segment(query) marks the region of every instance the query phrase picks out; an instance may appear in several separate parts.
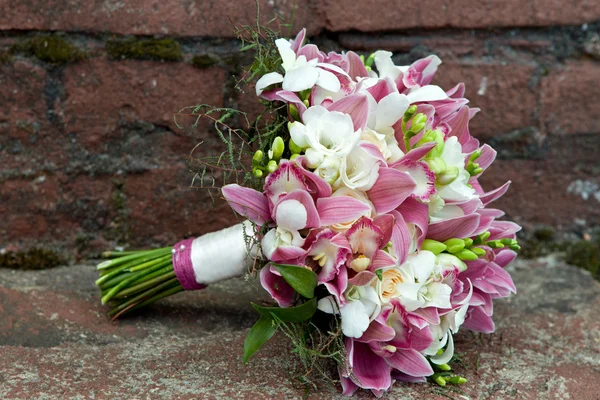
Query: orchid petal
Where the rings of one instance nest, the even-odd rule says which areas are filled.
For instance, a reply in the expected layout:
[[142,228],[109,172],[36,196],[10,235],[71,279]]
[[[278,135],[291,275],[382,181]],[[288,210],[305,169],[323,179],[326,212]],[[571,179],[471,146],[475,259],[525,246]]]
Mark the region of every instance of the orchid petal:
[[[280,198],[273,211],[278,225],[285,229],[294,231],[306,228],[315,228],[321,226],[319,214],[312,198],[309,193],[304,190],[295,190]],[[278,218],[282,218],[281,223]],[[279,209],[283,206],[283,210]],[[300,210],[304,207],[304,211]],[[304,226],[300,226],[304,222]]]
[[510,184],[511,184],[511,181],[507,181],[507,182],[498,188],[494,190],[487,192],[484,194],[480,195],[480,198],[484,205],[486,206],[490,203],[496,200],[506,193]]
[[381,214],[389,212],[399,206],[405,199],[411,195],[416,185],[415,181],[407,174],[390,168],[380,168],[379,172],[379,176],[373,187],[367,193],[377,212]]
[[264,90],[266,88],[274,84],[283,82],[284,78],[282,75],[276,72],[272,72],[264,75],[256,82],[256,96],[260,96]]
[[368,113],[369,111],[367,97],[365,94],[353,94],[334,102],[329,106],[327,107],[329,111],[338,111],[350,115],[354,125],[355,130],[363,129],[366,126]]
[[306,190],[307,186],[305,182],[304,175],[300,168],[291,162],[281,162],[277,170],[267,176],[264,187],[266,195],[272,205],[275,205],[279,200],[281,196],[298,189]]
[[465,328],[476,332],[489,333],[493,333],[495,329],[495,326],[491,316],[484,314],[482,307],[470,307],[467,313],[467,317],[463,325]]
[[348,280],[348,284],[349,283],[355,286],[363,286],[368,284],[373,281],[373,280],[376,276],[376,274],[370,271],[366,270],[367,271],[362,271],[358,273],[352,278]]
[[399,120],[403,117],[405,112],[410,105],[407,96],[397,92],[393,92],[382,98],[378,103],[376,113],[376,123],[375,130],[377,131],[387,127],[391,127]]
[[288,90],[294,92],[300,92],[313,87],[319,78],[319,71],[315,68],[308,65],[305,65],[286,72],[283,82],[282,87],[284,90]]
[[448,337],[446,350],[440,355],[436,355],[429,357],[430,361],[438,365],[447,364],[452,358],[454,354],[454,343],[452,335],[450,332],[447,333]]
[[367,204],[355,198],[348,196],[340,196],[338,197],[333,197],[321,198],[317,200],[317,208],[320,218],[322,226],[329,226],[335,224],[347,223],[348,222],[353,221],[371,211],[371,207]]
[[446,99],[448,97],[446,93],[439,86],[433,85],[427,85],[412,91],[407,95],[410,105],[418,102],[422,102],[442,100]]
[[221,191],[226,200],[233,209],[239,214],[249,219],[258,225],[262,225],[267,221],[271,221],[267,199],[263,194],[253,189],[240,186],[236,184],[230,184],[224,186]]
[[318,69],[318,77],[315,84],[324,89],[333,92],[339,92],[341,87],[339,79],[337,78],[335,74],[331,72],[324,69]]
[[383,244],[387,244],[391,240],[392,230],[394,226],[395,220],[394,216],[390,214],[380,214],[373,219],[373,223],[378,226],[381,230],[383,236],[382,241]]
[[470,237],[479,225],[480,217],[477,213],[460,217],[454,218],[431,224],[428,227],[427,237],[439,241],[444,241],[453,238],[461,238]]
[[377,342],[385,342],[389,341],[393,339],[395,335],[394,329],[384,323],[375,320],[370,323],[368,328],[362,335],[358,340],[359,341],[364,343]]
[[372,258],[377,250],[383,245],[382,240],[383,234],[379,228],[369,218],[363,217],[354,223],[350,229],[346,232],[346,236],[354,253],[362,254],[369,258]]
[[437,144],[436,142],[428,142],[419,147],[415,148],[411,150],[407,153],[405,155],[400,161],[406,160],[406,159],[410,160],[415,161],[419,160],[429,153]]
[[370,270],[376,271],[375,270],[387,267],[396,266],[396,260],[388,253],[384,251],[380,250],[376,252],[371,264]]
[[403,264],[406,260],[411,247],[411,241],[412,239],[410,231],[401,213],[397,211],[392,211],[392,215],[394,216],[395,220],[392,232],[391,241],[393,245],[393,249],[399,265]]
[[385,360],[394,368],[409,376],[421,377],[422,376],[429,376],[433,374],[433,370],[425,357],[417,351],[413,349],[403,349],[397,351],[390,357]]
[[428,206],[412,198],[407,198],[396,210],[401,213],[406,223],[412,224],[419,228],[420,233],[417,237],[417,243],[419,248],[420,248],[427,234],[428,228]]
[[278,304],[281,307],[290,307],[293,303],[295,291],[284,279],[281,275],[273,273],[270,266],[268,266],[261,269],[260,277],[261,284],[265,290],[267,290],[272,297]]
[[[370,348],[368,344],[357,342],[355,341],[353,345],[353,356],[351,361],[353,373],[357,380],[360,387],[365,389],[386,390],[391,386],[391,369],[385,359],[376,355]],[[353,339],[347,339],[348,342]]]
[[368,77],[368,73],[363,62],[357,54],[349,50],[346,54],[349,64],[349,69],[348,74],[352,80],[356,80],[360,77]]

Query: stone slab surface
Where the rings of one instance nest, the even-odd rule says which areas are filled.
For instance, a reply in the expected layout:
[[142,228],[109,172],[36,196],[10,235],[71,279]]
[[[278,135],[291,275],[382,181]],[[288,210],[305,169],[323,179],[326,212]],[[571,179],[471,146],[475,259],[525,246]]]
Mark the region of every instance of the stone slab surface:
[[[257,317],[248,303],[266,298],[256,286],[241,279],[213,286],[202,292],[180,294],[133,316],[113,323],[106,316],[93,283],[96,275],[93,265],[68,266],[44,271],[18,271],[0,270],[0,399],[301,399],[305,392],[293,383],[286,340],[280,334],[246,366],[242,365],[241,358],[244,336]],[[458,333],[456,347],[464,357],[456,370],[470,381],[455,390],[442,389],[429,384],[396,384],[385,399],[600,399],[600,285],[585,272],[552,258],[518,262],[510,268],[519,291],[518,295],[496,303],[495,314],[497,332],[492,335],[475,335],[468,332]],[[336,387],[323,386],[309,394],[310,399],[344,398]],[[358,392],[357,398],[371,398],[370,392]]]

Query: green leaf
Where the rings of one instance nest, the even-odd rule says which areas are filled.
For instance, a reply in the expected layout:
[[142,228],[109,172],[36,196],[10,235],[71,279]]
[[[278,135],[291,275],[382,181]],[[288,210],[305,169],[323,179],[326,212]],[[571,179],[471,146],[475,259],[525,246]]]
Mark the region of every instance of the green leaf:
[[382,269],[377,269],[375,272],[379,280],[382,281],[383,279],[383,275],[382,277],[383,272]]
[[247,363],[250,358],[274,335],[277,330],[277,326],[272,317],[263,315],[261,315],[260,319],[253,325],[245,339],[244,345],[243,362]]
[[301,322],[310,319],[316,311],[317,307],[317,299],[314,298],[298,306],[286,308],[274,307],[263,307],[252,303],[252,306],[262,315],[266,317],[271,317],[275,316],[285,322]]
[[317,277],[316,273],[309,269],[294,265],[272,264],[290,286],[303,297],[310,299],[314,297],[314,290],[318,283]]

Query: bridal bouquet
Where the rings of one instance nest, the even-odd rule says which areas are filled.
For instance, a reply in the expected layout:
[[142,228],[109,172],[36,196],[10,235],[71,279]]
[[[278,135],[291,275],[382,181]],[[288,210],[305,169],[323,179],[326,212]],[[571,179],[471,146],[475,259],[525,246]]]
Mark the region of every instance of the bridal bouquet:
[[497,152],[470,136],[468,122],[479,110],[468,107],[462,83],[447,91],[430,83],[441,61],[433,55],[406,66],[395,66],[389,51],[378,51],[365,58],[353,52],[327,54],[305,41],[304,29],[293,40],[279,39],[261,46],[251,73],[258,78],[255,92],[276,115],[266,125],[268,129],[242,136],[238,130],[224,128],[224,118],[211,117],[220,135],[241,138],[240,157],[229,162],[251,164],[243,182],[223,186],[220,193],[245,221],[233,227],[158,250],[107,254],[113,258],[99,265],[102,301],[111,303],[114,317],[180,291],[200,289],[211,283],[249,272],[257,274],[276,305],[252,304],[261,317],[248,333],[244,350],[245,362],[280,329],[291,341],[305,365],[312,359],[335,361],[344,394],[351,395],[360,387],[380,396],[396,381],[421,382],[428,377],[440,385],[465,383],[465,379],[453,374],[448,364],[454,355],[453,335],[462,327],[476,332],[493,333],[493,300],[517,291],[504,267],[514,259],[519,248],[514,235],[520,228],[515,223],[499,220],[503,212],[488,206],[506,192],[509,183],[486,193],[479,183],[479,177],[492,163]]

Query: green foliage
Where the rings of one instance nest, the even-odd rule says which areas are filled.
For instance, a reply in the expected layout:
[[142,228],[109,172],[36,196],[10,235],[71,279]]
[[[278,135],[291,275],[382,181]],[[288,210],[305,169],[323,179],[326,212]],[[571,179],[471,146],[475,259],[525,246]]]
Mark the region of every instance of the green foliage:
[[288,284],[298,293],[302,296],[309,299],[314,298],[314,291],[317,285],[318,281],[316,273],[309,269],[295,265],[271,264],[281,275]]
[[246,337],[244,344],[243,362],[247,363],[250,358],[276,333],[278,325],[275,322],[273,318],[263,315],[262,314],[258,321],[253,326]]
[[300,305],[293,307],[282,308],[280,307],[265,307],[252,303],[252,305],[261,315],[274,318],[275,317],[284,322],[303,322],[309,320],[315,313],[317,309],[317,298],[312,298],[312,299]]
[[343,368],[347,361],[344,343],[344,339],[341,329],[339,317],[327,316],[327,321],[310,321],[292,324],[279,321],[279,329],[290,341],[292,345],[292,353],[296,355],[297,359],[291,359],[290,371],[294,372],[296,381],[307,389],[311,388],[317,390],[317,382],[323,382],[331,385],[338,382],[331,377],[336,376],[337,367]]
[[0,254],[0,268],[18,269],[25,270],[39,270],[53,268],[65,263],[65,260],[57,253],[50,249],[34,248],[26,251],[8,252]]
[[124,40],[109,40],[106,45],[106,50],[110,58],[115,59],[135,59],[148,60],[171,61],[179,61],[183,59],[183,54],[179,42],[169,38],[161,39],[144,39],[131,38]]
[[57,65],[80,61],[86,58],[86,54],[82,51],[59,36],[53,35],[44,35],[30,38],[22,42],[14,44],[9,51],[12,53],[21,53],[30,54],[43,61]]

